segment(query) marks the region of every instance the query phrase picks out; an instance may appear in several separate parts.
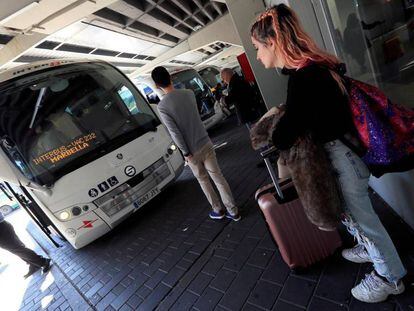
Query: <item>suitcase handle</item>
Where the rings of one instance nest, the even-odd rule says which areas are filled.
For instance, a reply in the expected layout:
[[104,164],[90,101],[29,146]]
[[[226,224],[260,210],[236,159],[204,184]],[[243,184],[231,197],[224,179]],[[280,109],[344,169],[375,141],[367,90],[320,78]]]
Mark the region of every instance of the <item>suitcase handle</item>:
[[276,190],[276,192],[280,198],[280,199],[284,200],[284,196],[282,191],[278,182],[278,175],[275,171],[269,158],[270,155],[276,153],[277,149],[273,146],[272,146],[266,150],[262,151],[261,154],[263,158],[270,175]]
[[265,150],[260,153],[263,158],[265,158],[272,154],[272,153],[276,153],[277,151],[276,147],[272,146],[270,147],[269,148]]
[[[255,200],[258,200],[261,196],[269,193],[273,193],[275,192],[275,188],[273,184],[273,183],[258,189],[258,190],[255,195]],[[282,188],[293,181],[292,180],[291,178],[287,178],[287,179],[280,180],[279,186]]]

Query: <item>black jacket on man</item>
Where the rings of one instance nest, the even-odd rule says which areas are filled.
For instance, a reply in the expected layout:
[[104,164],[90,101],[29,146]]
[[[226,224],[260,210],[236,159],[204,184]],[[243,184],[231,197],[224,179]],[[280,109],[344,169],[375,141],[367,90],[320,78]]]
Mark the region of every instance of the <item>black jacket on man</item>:
[[245,123],[255,121],[260,117],[259,108],[256,103],[253,91],[251,86],[241,77],[238,74],[234,73],[229,83],[228,90],[228,95],[229,96],[225,97],[226,104],[229,108],[233,103],[236,109],[237,115],[241,123]]

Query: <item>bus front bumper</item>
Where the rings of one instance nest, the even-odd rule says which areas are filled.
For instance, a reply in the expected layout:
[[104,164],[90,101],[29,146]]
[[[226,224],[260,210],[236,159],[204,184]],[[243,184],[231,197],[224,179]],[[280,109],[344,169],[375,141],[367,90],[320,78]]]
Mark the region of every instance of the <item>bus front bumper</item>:
[[79,249],[97,239],[108,232],[127,218],[132,214],[158,195],[161,191],[175,180],[183,170],[184,162],[180,152],[177,150],[157,169],[129,191],[124,193],[125,199],[119,202],[125,206],[113,215],[108,215],[108,211],[105,212],[101,207],[99,207],[90,212],[72,220],[65,222],[65,228],[59,228],[65,237],[72,245],[75,249]]
[[75,249],[79,249],[85,246],[111,230],[111,228],[93,211],[86,214],[79,218],[65,223],[67,227],[63,232],[65,237],[71,244]]

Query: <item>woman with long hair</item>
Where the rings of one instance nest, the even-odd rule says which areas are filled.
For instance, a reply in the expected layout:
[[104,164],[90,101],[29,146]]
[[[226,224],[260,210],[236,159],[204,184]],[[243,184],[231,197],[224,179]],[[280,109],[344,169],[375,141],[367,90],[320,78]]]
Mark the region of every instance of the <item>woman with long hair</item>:
[[338,58],[320,49],[304,30],[294,11],[284,4],[279,4],[269,9],[259,16],[251,28],[251,40],[257,51],[257,58],[267,68],[280,68],[284,74],[289,75],[285,113],[275,128],[272,137],[275,147],[281,150],[289,149],[301,136],[310,135],[318,143],[322,143],[327,151],[333,166],[337,172],[344,199],[343,223],[359,243],[353,248],[342,250],[342,256],[346,259],[357,263],[372,262],[375,269],[351,290],[352,294],[358,300],[372,303],[386,300],[390,294],[395,295],[402,293],[405,289],[402,280],[406,272],[393,243],[373,208],[368,193],[369,170],[361,159],[343,143],[345,134],[355,131],[348,104],[346,86],[342,78],[345,70]]

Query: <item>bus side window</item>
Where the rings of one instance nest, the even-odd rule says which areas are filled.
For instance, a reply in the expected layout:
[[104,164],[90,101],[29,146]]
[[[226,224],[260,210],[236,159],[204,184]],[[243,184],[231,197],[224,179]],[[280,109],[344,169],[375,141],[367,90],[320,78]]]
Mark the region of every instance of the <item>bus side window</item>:
[[121,86],[123,87],[118,90],[118,93],[122,101],[125,105],[129,111],[132,115],[140,113],[140,112],[137,106],[135,98],[133,94],[126,86]]

